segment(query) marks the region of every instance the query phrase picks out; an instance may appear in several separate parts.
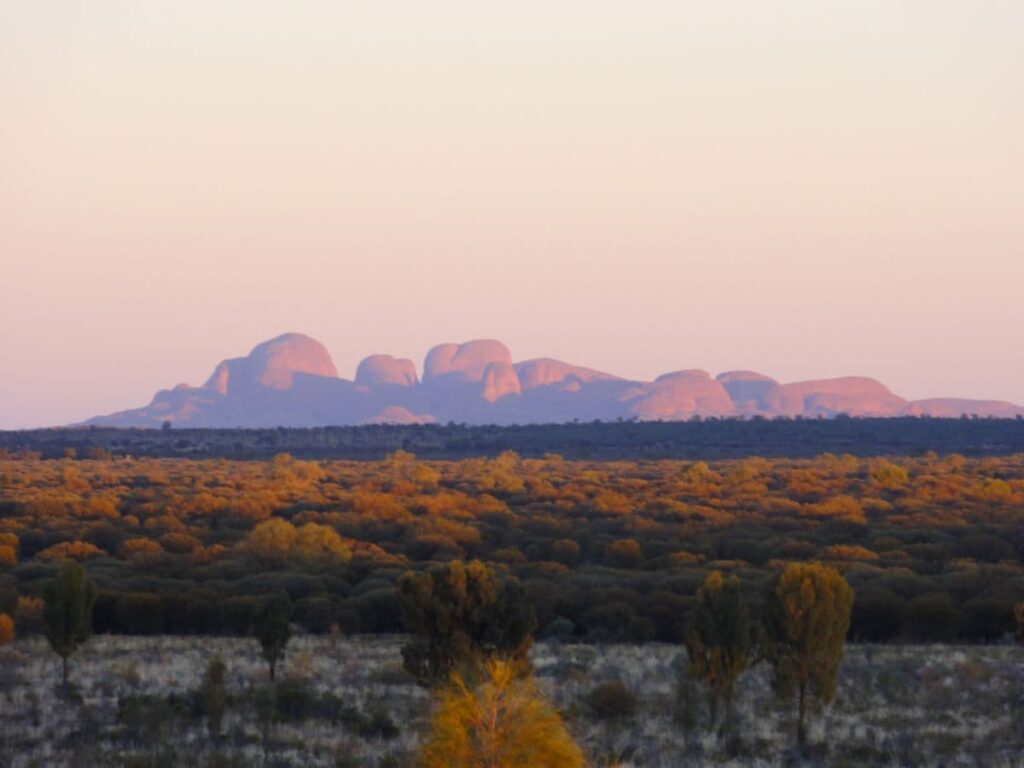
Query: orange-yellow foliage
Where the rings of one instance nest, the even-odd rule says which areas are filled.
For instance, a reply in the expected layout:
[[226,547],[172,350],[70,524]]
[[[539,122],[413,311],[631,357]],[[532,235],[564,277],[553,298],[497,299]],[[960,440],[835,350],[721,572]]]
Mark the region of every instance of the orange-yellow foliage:
[[275,561],[284,560],[290,555],[297,536],[297,532],[293,525],[287,521],[280,518],[270,518],[257,525],[250,533],[248,539],[248,545],[254,554],[263,559]]
[[432,468],[426,465],[421,464],[416,467],[413,473],[413,479],[415,483],[421,487],[428,488],[433,488],[437,486],[440,480],[440,474]]
[[80,493],[88,491],[92,488],[88,480],[84,477],[78,468],[69,464],[61,468],[62,483],[66,490],[73,493]]
[[67,559],[81,561],[106,556],[106,552],[90,543],[81,541],[71,541],[56,544],[36,554],[36,559],[46,561],[63,560]]
[[826,548],[824,552],[826,558],[834,560],[850,560],[867,561],[879,559],[879,555],[871,550],[857,545],[833,545]]
[[15,636],[14,623],[11,617],[5,613],[0,613],[0,647],[4,646],[12,642]]
[[229,548],[220,544],[214,544],[207,547],[200,547],[192,551],[190,554],[192,561],[197,564],[206,564],[223,557],[230,552]]
[[247,540],[250,551],[259,558],[273,562],[280,562],[290,558],[297,558],[312,561],[343,563],[351,559],[351,550],[333,528],[316,523],[307,523],[297,528],[289,522],[280,518],[271,518],[260,523],[250,533]]
[[892,490],[898,489],[906,485],[909,479],[909,473],[905,468],[887,461],[877,461],[871,469],[871,477],[875,484],[882,488]]
[[346,562],[351,559],[351,552],[336,531],[331,527],[314,523],[308,523],[298,528],[294,543],[294,552],[298,557],[309,560],[324,560],[336,562]]
[[514,665],[506,661],[494,661],[487,666],[485,680],[477,689],[471,689],[457,675],[449,688],[441,693],[438,707],[420,751],[419,762],[423,768],[578,768],[584,765],[583,754],[572,738],[559,715],[541,695],[530,678],[516,678]]
[[81,513],[83,517],[92,518],[109,518],[113,519],[118,517],[117,500],[106,496],[92,496],[82,504]]
[[673,563],[680,565],[691,565],[703,563],[705,559],[704,555],[689,552],[687,551],[680,551],[674,553],[670,556]]
[[0,532],[0,546],[8,546],[15,550],[16,553],[20,543],[19,538],[14,533],[8,532]]
[[862,523],[866,521],[861,504],[855,499],[847,495],[841,495],[832,497],[820,503],[810,505],[803,511],[808,516],[830,518],[856,523]]
[[133,538],[124,542],[121,548],[121,554],[125,556],[152,554],[159,554],[164,551],[162,546],[158,542],[145,538]]
[[160,545],[167,551],[178,554],[187,554],[202,546],[202,542],[198,539],[191,535],[183,532],[169,532],[161,537],[159,541]]

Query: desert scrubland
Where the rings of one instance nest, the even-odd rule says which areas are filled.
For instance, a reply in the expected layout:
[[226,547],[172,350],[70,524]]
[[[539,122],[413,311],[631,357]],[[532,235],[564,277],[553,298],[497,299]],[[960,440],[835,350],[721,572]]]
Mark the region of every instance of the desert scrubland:
[[[2,682],[2,763],[20,766],[330,765],[335,766],[477,765],[444,753],[430,763],[449,709],[486,700],[495,691],[546,714],[556,741],[574,756],[570,762],[517,760],[494,766],[861,765],[910,766],[1011,766],[1021,764],[1024,660],[1015,639],[1024,638],[1024,456],[823,454],[809,459],[594,461],[514,454],[454,461],[424,460],[400,450],[379,461],[176,459],[152,459],[69,449],[60,459],[9,451],[0,460],[0,641]],[[507,691],[491,663],[508,663]],[[56,651],[68,658],[68,684]]]
[[294,603],[292,620],[309,632],[324,633],[336,622],[344,632],[388,633],[404,631],[394,584],[402,573],[457,559],[480,559],[521,581],[537,613],[539,634],[593,642],[680,642],[698,589],[712,570],[736,575],[751,603],[761,603],[765,583],[787,562],[821,561],[839,569],[856,592],[850,639],[863,641],[994,642],[1014,631],[1012,608],[1024,598],[1024,454],[970,458],[955,454],[867,458],[829,453],[810,459],[746,459],[722,461],[570,461],[556,455],[530,459],[512,453],[458,461],[426,461],[401,451],[375,462],[297,460],[284,453],[269,461],[200,460],[70,456],[56,461],[9,453],[0,462],[0,612],[30,614],[63,559],[81,561],[100,592],[92,625],[99,634],[250,634],[253,614],[265,594],[285,592]]
[[[267,670],[253,639],[107,636],[93,638],[75,659],[71,691],[61,689],[58,661],[40,637],[18,642],[0,653],[0,672],[3,676],[0,763],[21,766],[399,766],[410,765],[431,708],[431,697],[402,671],[399,638],[298,636],[289,646],[273,713],[269,704]],[[1024,654],[1015,646],[898,646],[848,645],[834,705],[811,723],[811,766],[1019,766],[1024,752]],[[773,697],[765,665],[754,667],[741,678],[736,717],[738,744],[733,746],[707,728],[707,710],[700,686],[686,683],[685,650],[665,644],[595,646],[541,642],[530,655],[538,682],[566,719],[570,729],[595,765],[641,766],[769,766],[789,764],[793,757],[793,710]],[[206,664],[216,654],[227,663],[227,706],[219,732],[211,734],[199,693]],[[590,694],[600,684],[619,680],[635,699],[634,707],[606,703],[595,710]]]

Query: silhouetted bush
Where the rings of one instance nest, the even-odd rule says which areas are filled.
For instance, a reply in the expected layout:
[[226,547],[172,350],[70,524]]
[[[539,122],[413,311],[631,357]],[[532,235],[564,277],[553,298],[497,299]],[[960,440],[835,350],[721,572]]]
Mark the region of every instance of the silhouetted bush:
[[599,720],[614,720],[632,717],[636,713],[637,701],[634,695],[621,680],[612,680],[595,686],[586,696],[586,704],[593,717]]

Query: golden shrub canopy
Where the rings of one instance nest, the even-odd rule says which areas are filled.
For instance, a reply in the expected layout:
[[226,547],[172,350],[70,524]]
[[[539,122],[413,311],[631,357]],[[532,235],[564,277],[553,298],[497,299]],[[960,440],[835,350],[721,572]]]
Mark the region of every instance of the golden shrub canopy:
[[775,685],[786,695],[796,694],[802,698],[808,692],[821,702],[830,702],[835,696],[837,675],[846,635],[850,624],[854,592],[840,573],[834,569],[817,563],[789,563],[778,576],[772,588],[770,606],[771,655],[775,669]]
[[577,768],[584,765],[583,754],[572,738],[559,715],[537,690],[531,678],[516,677],[516,666],[506,661],[494,661],[487,665],[485,681],[476,689],[471,689],[456,675],[450,687],[440,694],[438,706],[420,751],[420,765],[424,768]]
[[0,613],[0,647],[7,645],[13,641],[15,635],[14,628],[14,623],[11,617],[5,613]]

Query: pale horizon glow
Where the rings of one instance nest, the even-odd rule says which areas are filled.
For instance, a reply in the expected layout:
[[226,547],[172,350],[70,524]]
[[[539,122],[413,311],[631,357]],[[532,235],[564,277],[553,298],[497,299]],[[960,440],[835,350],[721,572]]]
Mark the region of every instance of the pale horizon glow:
[[489,337],[505,341],[516,360],[549,356],[641,380],[680,368],[751,369],[788,381],[856,374],[875,377],[903,397],[972,397],[1024,403],[1024,10],[1020,2],[821,2],[613,2],[425,3],[114,1],[84,4],[40,0],[0,6],[0,429],[62,424],[145,404],[159,388],[204,381],[218,362],[288,330],[306,333],[327,345],[342,377],[351,378],[361,357],[380,352],[421,360],[434,343]]

